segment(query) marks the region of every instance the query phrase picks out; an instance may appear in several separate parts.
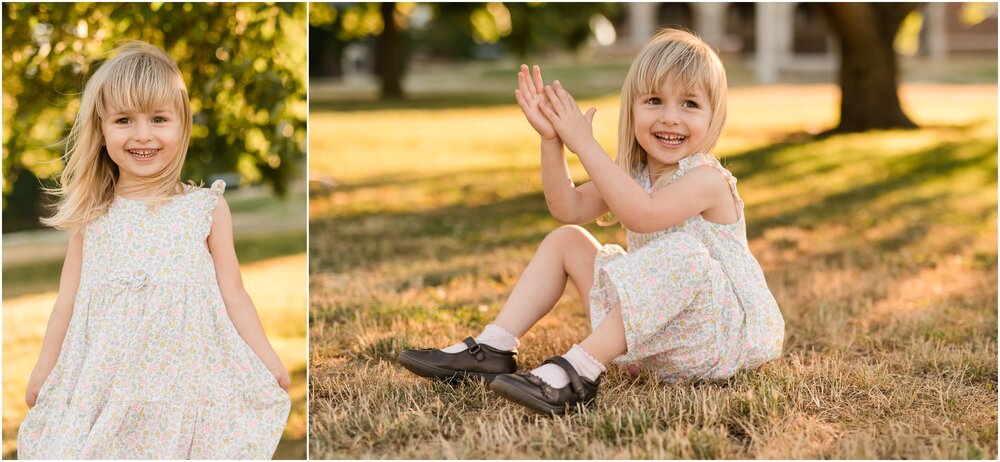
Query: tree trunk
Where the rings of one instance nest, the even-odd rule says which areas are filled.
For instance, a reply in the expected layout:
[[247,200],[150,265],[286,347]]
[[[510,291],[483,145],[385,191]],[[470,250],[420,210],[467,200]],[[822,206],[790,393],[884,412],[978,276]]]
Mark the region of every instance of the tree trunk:
[[394,16],[396,3],[392,2],[380,3],[380,11],[384,26],[382,34],[375,39],[375,72],[381,79],[381,99],[402,99],[404,95],[401,83],[404,72],[405,61],[404,38],[402,31],[397,27]]
[[839,84],[841,88],[841,117],[838,126],[831,133],[859,132],[873,129],[916,128],[916,124],[902,111],[898,95],[898,65],[893,45],[896,34],[903,20],[918,5],[914,3],[817,3],[817,7],[821,10],[828,24],[837,36],[841,54],[839,74]]

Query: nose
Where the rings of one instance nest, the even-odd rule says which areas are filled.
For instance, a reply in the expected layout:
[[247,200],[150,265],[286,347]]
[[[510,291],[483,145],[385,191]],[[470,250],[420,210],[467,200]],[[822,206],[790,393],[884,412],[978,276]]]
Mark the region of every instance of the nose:
[[678,125],[680,121],[680,112],[678,108],[673,107],[670,105],[664,105],[660,115],[660,121],[668,126]]
[[138,142],[146,142],[151,141],[152,137],[152,133],[150,127],[148,123],[142,121],[138,121],[135,125],[135,130],[133,134],[133,139]]

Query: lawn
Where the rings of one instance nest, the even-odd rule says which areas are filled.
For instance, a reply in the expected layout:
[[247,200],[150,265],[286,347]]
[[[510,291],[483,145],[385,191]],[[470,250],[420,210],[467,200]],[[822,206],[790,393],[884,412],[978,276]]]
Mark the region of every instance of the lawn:
[[[494,317],[542,238],[558,225],[546,209],[539,178],[537,138],[512,104],[501,105],[311,113],[310,177],[329,186],[312,192],[310,206],[310,454],[312,458],[562,458],[997,458],[997,85],[906,84],[901,91],[906,111],[924,128],[912,131],[885,131],[817,139],[811,135],[835,124],[838,95],[836,86],[817,84],[731,89],[729,122],[717,154],[736,175],[746,206],[749,243],[787,320],[784,352],[780,359],[722,382],[667,385],[608,369],[596,409],[560,418],[537,415],[501,400],[480,383],[450,386],[415,377],[394,362],[404,348],[443,347],[477,332]],[[522,338],[519,366],[529,369],[586,336],[590,325],[571,289],[555,309]],[[609,152],[616,144],[617,98],[599,97],[583,102],[598,108],[594,134]],[[624,243],[622,228],[586,225],[603,242]],[[570,167],[579,182],[587,175],[575,161]]]
[[[275,459],[304,459],[306,455],[306,288],[307,270],[305,216],[305,182],[299,182],[287,200],[276,199],[264,190],[228,190],[226,196],[233,213],[236,247],[244,283],[257,309],[269,340],[290,372],[292,379],[292,407],[289,419],[275,455]],[[3,346],[3,459],[15,458],[17,430],[27,410],[24,400],[26,382],[38,356],[46,325],[58,288],[58,281],[66,244],[65,236],[49,230],[4,237]]]

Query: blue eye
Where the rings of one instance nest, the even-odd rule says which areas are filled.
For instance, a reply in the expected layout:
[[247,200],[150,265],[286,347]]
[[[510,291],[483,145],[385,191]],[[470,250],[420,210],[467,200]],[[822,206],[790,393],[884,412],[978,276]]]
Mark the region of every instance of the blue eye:
[[682,104],[683,107],[695,108],[699,107],[697,103],[691,100],[685,100]]
[[158,117],[154,117],[153,122],[156,123],[163,123],[167,122],[167,119],[166,118],[161,116],[156,116]]
[[130,119],[125,117],[121,118],[120,118],[113,121],[114,124],[125,125],[123,124],[128,124],[130,121]]

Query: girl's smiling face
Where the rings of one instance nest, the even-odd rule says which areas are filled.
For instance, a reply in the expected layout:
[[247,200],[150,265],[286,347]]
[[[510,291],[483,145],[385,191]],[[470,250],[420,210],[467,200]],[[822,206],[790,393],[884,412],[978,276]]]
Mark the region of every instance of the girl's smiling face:
[[632,110],[636,140],[647,155],[647,162],[650,172],[660,172],[671,168],[687,157],[702,149],[707,139],[712,118],[712,108],[706,92],[698,84],[689,89],[682,85],[675,85],[668,79],[659,89],[651,93],[637,95]]
[[167,105],[144,111],[110,111],[101,123],[101,128],[108,153],[112,160],[119,168],[118,186],[127,188],[140,179],[152,177],[167,168],[178,153],[178,146],[181,135],[181,125],[175,110]]

